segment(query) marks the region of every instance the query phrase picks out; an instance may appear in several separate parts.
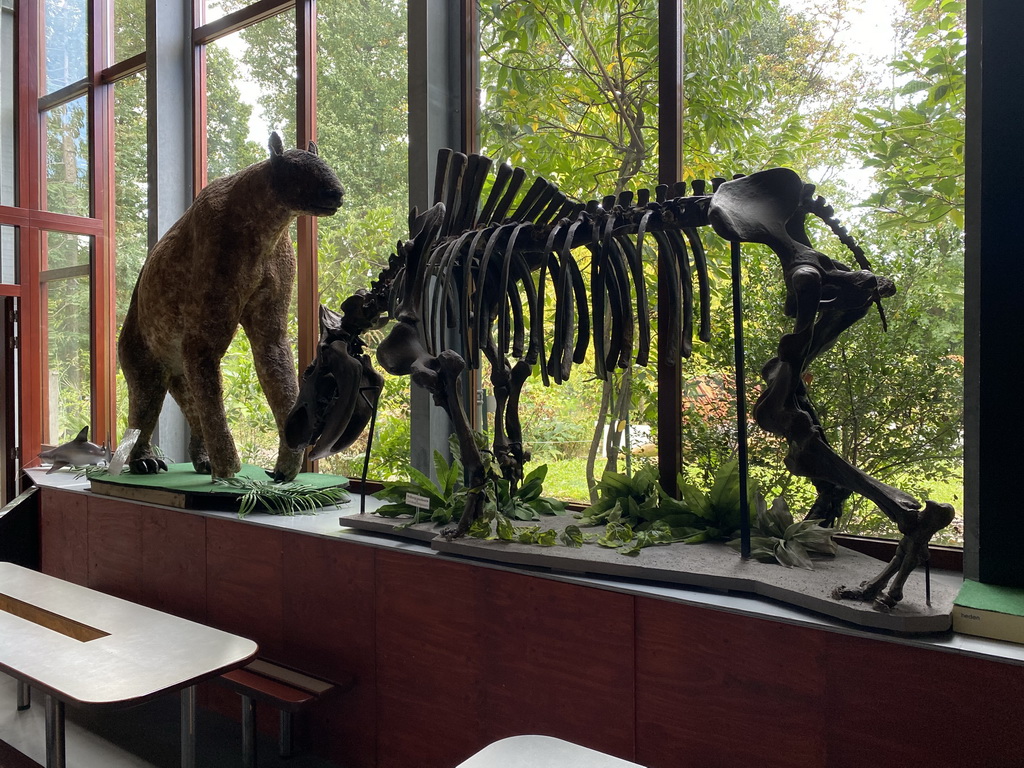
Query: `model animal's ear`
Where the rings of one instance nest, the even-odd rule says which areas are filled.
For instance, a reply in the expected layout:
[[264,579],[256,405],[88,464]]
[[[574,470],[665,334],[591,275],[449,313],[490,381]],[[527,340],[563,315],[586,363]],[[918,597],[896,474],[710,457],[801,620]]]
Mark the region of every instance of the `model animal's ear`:
[[269,143],[269,147],[272,157],[282,155],[284,152],[283,144],[280,136],[277,132],[273,132],[270,137]]
[[314,155],[318,155],[318,149],[317,144],[313,141],[309,141],[308,151]]

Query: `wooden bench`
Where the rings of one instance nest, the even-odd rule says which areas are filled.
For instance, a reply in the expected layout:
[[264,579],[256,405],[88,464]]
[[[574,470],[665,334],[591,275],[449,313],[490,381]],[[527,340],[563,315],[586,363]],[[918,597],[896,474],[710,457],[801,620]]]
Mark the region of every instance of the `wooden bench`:
[[242,742],[243,764],[247,768],[256,768],[256,720],[255,705],[257,701],[269,704],[279,711],[279,753],[282,758],[290,757],[293,752],[293,715],[310,703],[335,689],[344,690],[351,686],[352,678],[336,683],[325,681],[268,661],[257,659],[246,666],[221,675],[217,681],[240,694],[242,698]]

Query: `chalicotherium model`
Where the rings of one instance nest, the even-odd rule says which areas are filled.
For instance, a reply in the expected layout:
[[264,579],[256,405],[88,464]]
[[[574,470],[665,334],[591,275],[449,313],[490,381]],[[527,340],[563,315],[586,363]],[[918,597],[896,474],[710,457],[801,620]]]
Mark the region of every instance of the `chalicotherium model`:
[[[502,165],[483,205],[480,201],[492,161],[443,150],[439,156],[433,208],[410,216],[411,240],[400,244],[375,283],[344,301],[340,314],[322,308],[318,356],[305,372],[298,401],[286,424],[285,437],[293,449],[312,444],[314,459],[343,449],[359,436],[368,422],[381,378],[373,369],[361,335],[392,318],[397,321],[377,350],[377,362],[392,375],[410,375],[453,420],[470,488],[483,486],[485,467],[460,399],[459,376],[468,367],[479,368],[482,353],[491,363],[496,406],[493,453],[504,476],[515,485],[525,461],[518,409],[522,386],[538,362],[544,383],[565,381],[593,342],[598,377],[633,364],[648,365],[651,335],[642,262],[645,238],[653,240],[670,270],[671,294],[659,304],[679,313],[680,338],[660,339],[660,354],[687,358],[692,344],[695,276],[700,309],[699,336],[710,339],[708,267],[698,228],[710,226],[725,240],[766,244],[780,259],[787,292],[784,311],[795,322],[762,372],[766,383],[754,410],[758,426],[788,441],[787,468],[812,480],[819,495],[808,515],[830,526],[840,517],[843,501],[855,492],[877,504],[903,534],[896,557],[875,579],[841,593],[843,598],[873,600],[884,609],[902,600],[903,584],[925,555],[930,538],[953,519],[951,506],[928,501],[923,506],[908,494],[877,481],[845,461],[829,446],[805,388],[804,371],[846,330],[896,290],[890,280],[873,274],[863,252],[834,218],[834,210],[790,169],[772,169],[728,181],[694,182],[688,195],[684,185],[645,190],[584,204],[570,202],[553,184],[539,178],[514,206],[525,172]],[[850,250],[860,269],[849,267],[813,249],[804,226],[806,215],[818,216]],[[472,494],[452,535],[462,535],[481,513],[482,493]],[[590,296],[573,250],[584,247],[590,256]],[[455,328],[464,341],[465,358],[449,347],[446,328]],[[544,328],[547,303],[553,301],[553,328]]]
[[[308,150],[285,150],[276,132],[269,141],[270,158],[210,183],[150,252],[138,278],[117,347],[129,392],[128,426],[141,431],[129,458],[129,468],[135,473],[154,473],[167,467],[152,451],[151,439],[166,393],[170,392],[187,419],[191,432],[189,456],[197,472],[228,478],[241,468],[224,410],[220,362],[240,324],[251,342],[257,374],[280,431],[297,395],[298,383],[287,333],[287,316],[296,266],[288,228],[297,215],[332,215],[341,207],[344,191],[336,175],[319,156],[312,141]],[[299,471],[303,451],[289,448],[281,438],[274,474],[275,480],[290,481]]]

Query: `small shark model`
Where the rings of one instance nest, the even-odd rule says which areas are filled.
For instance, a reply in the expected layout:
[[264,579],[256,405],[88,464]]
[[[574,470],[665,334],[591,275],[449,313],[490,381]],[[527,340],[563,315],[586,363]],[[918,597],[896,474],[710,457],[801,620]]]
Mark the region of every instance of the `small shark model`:
[[89,426],[85,426],[74,439],[51,449],[39,453],[39,458],[53,462],[47,474],[54,472],[66,466],[79,466],[96,465],[109,460],[109,453],[107,449],[89,441],[88,436]]

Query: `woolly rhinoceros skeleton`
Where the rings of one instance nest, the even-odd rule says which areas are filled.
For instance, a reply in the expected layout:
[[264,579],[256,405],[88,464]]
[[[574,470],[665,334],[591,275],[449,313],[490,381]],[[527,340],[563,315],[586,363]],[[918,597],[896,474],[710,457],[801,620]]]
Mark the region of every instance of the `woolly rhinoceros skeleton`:
[[[833,217],[833,209],[790,169],[771,169],[729,181],[715,180],[710,194],[703,182],[693,182],[689,196],[684,186],[639,191],[584,204],[572,202],[552,184],[539,177],[513,208],[527,174],[502,164],[483,206],[480,199],[492,161],[443,150],[439,157],[433,208],[410,216],[411,240],[400,244],[376,282],[343,302],[340,315],[322,307],[318,356],[305,372],[296,405],[286,421],[285,438],[293,448],[311,445],[314,460],[342,450],[359,437],[370,419],[382,377],[373,369],[361,335],[392,318],[397,321],[377,350],[377,362],[392,375],[408,375],[448,413],[456,431],[470,489],[485,483],[485,466],[460,399],[459,377],[467,367],[479,369],[482,354],[491,364],[496,405],[493,453],[504,476],[515,485],[526,460],[518,412],[521,388],[538,362],[544,383],[565,381],[593,343],[598,378],[614,370],[649,363],[651,333],[642,263],[645,239],[652,239],[670,269],[670,295],[659,304],[679,313],[680,339],[661,339],[661,354],[689,357],[694,325],[693,275],[700,300],[699,338],[710,340],[708,265],[698,229],[709,225],[727,241],[766,244],[780,258],[787,292],[785,310],[795,323],[763,370],[765,385],[753,412],[758,426],[788,441],[787,468],[812,480],[818,495],[809,515],[829,526],[840,517],[844,500],[856,492],[878,505],[904,534],[895,557],[876,578],[841,594],[845,598],[872,600],[882,609],[898,603],[907,577],[926,556],[929,539],[953,519],[951,506],[928,501],[923,506],[908,494],[877,481],[845,461],[829,445],[807,394],[802,373],[845,331],[896,289],[888,279],[873,274],[863,253]],[[821,218],[850,250],[861,269],[853,269],[814,250],[803,226],[808,213]],[[453,535],[461,536],[481,513],[482,493],[472,493]],[[580,247],[590,252],[590,295],[573,252]],[[465,358],[449,347],[445,328],[456,328],[464,341]],[[545,308],[553,301],[553,329],[545,329]]]

